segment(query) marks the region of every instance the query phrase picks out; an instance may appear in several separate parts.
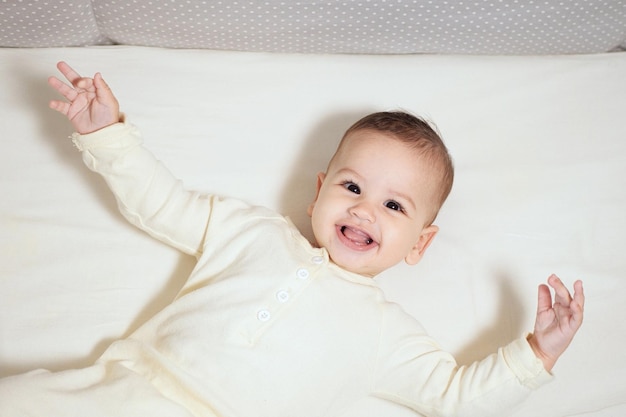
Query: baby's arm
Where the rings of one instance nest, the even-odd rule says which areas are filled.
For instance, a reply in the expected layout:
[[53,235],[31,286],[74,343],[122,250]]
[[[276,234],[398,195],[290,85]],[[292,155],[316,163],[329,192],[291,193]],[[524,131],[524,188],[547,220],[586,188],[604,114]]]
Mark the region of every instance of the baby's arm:
[[48,84],[69,101],[52,100],[49,104],[51,108],[65,115],[70,121],[77,132],[81,134],[91,133],[118,122],[120,118],[118,102],[109,87],[103,79],[100,73],[96,73],[93,79],[82,77],[65,62],[60,62],[56,65],[59,70],[71,84],[71,87],[55,77],[49,77]]
[[50,107],[66,116],[71,122],[76,131],[72,136],[74,144],[82,153],[82,158],[88,168],[102,176],[115,196],[121,213],[132,223],[162,241],[196,257],[201,251],[213,199],[208,195],[187,190],[152,153],[143,147],[140,133],[133,125],[120,121],[119,104],[99,72],[92,78],[83,78],[66,63],[60,62],[57,67],[72,85],[67,84],[54,77],[49,77],[49,84],[68,101],[51,100]]
[[555,291],[554,305],[549,286],[543,284],[539,287],[537,315],[534,331],[528,338],[529,343],[535,353],[542,361],[546,370],[550,371],[562,353],[566,350],[583,321],[584,304],[585,300],[582,281],[574,282],[574,293],[573,297],[560,279],[554,274],[548,278],[548,283]]
[[[501,415],[528,396],[531,390],[537,388],[550,379],[549,373],[558,358],[571,342],[583,319],[584,296],[582,282],[578,281],[574,284],[575,291],[573,297],[558,277],[552,274],[547,282],[555,291],[554,303],[548,286],[540,285],[537,315],[534,333],[526,339],[520,338],[501,348],[497,352],[480,361],[460,367],[451,355],[442,350],[410,316],[398,314],[390,307],[382,325],[379,349],[384,360],[380,360],[375,389],[377,395],[408,406],[425,415],[442,416],[470,416]],[[405,329],[417,328],[408,335]]]

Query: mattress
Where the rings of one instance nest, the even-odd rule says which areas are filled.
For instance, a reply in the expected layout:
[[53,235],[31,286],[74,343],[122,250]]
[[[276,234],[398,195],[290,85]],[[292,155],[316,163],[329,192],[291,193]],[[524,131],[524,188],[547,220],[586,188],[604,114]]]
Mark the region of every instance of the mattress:
[[[375,278],[391,300],[400,304],[463,364],[480,359],[533,327],[537,286],[554,271],[569,285],[582,278],[588,295],[584,325],[554,370],[555,380],[538,390],[511,416],[626,416],[625,294],[626,288],[626,126],[623,119],[626,106],[626,53],[556,56],[318,55],[180,50],[126,46],[105,46],[82,48],[0,49],[0,131],[5,144],[0,155],[0,248],[0,377],[40,368],[55,370],[84,367],[94,362],[112,341],[126,336],[171,301],[193,268],[194,260],[136,230],[122,218],[104,182],[84,167],[69,138],[71,125],[46,105],[56,94],[46,85],[47,76],[56,75],[55,62],[65,60],[86,76],[101,71],[118,98],[128,119],[142,130],[147,147],[191,188],[242,198],[251,203],[268,206],[289,216],[307,237],[312,237],[305,209],[314,196],[316,173],[324,170],[344,130],[362,116],[373,111],[403,109],[423,116],[438,126],[456,165],[455,187],[436,221],[441,231],[417,266],[398,265]],[[372,399],[368,415],[413,416],[402,407]]]

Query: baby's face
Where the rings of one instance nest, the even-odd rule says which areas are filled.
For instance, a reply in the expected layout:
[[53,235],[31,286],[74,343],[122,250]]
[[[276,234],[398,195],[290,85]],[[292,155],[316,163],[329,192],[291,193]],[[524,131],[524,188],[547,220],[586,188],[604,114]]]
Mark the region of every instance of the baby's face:
[[318,176],[318,190],[316,198],[309,208],[309,214],[312,219],[312,228],[318,245],[327,249],[332,260],[347,270],[368,276],[374,276],[404,259],[409,264],[416,264],[438,230],[436,226],[424,226],[432,213],[434,184],[428,168],[417,153],[405,144],[382,133],[369,130],[355,131],[349,136],[325,173]]

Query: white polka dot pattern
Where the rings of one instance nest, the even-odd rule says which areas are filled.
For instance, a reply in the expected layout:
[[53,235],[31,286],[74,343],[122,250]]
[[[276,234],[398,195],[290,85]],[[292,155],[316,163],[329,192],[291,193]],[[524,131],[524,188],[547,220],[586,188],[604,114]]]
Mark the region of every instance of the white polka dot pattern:
[[0,46],[17,47],[77,46],[110,43],[100,32],[89,0],[59,0],[37,1],[9,0],[0,0]]
[[101,44],[110,39],[113,43],[180,48],[199,48],[250,51],[317,53],[366,53],[383,54],[406,53],[519,54],[551,54],[604,52],[626,44],[626,0],[379,0],[303,1],[162,0],[54,1],[3,1],[0,5],[0,44],[7,46],[43,46]]

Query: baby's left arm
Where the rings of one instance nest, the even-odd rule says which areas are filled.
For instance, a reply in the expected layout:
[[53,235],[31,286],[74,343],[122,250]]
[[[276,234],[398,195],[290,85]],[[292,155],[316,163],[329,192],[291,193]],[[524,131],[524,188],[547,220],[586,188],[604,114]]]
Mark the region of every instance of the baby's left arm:
[[574,293],[573,297],[560,279],[554,274],[548,278],[548,283],[556,292],[553,304],[550,289],[546,284],[539,285],[537,314],[534,331],[528,338],[529,343],[535,353],[542,361],[546,370],[550,372],[557,360],[570,344],[575,334],[582,324],[585,298],[582,281],[575,281],[574,286]]

